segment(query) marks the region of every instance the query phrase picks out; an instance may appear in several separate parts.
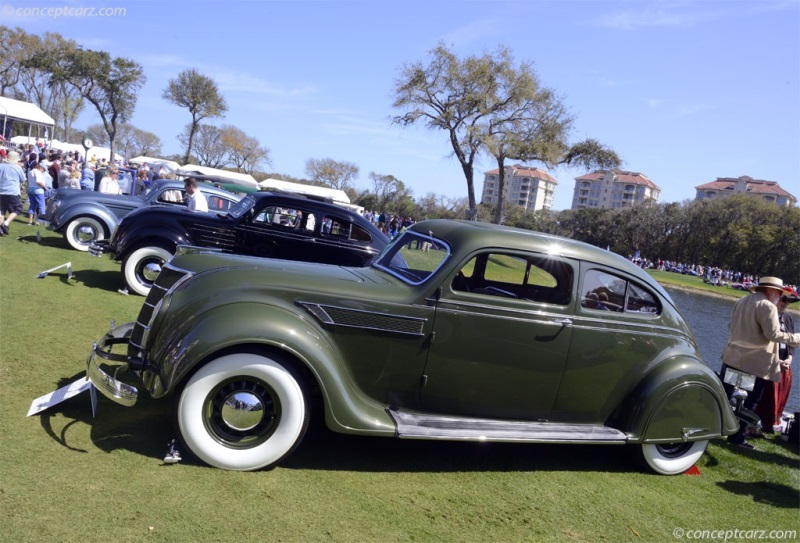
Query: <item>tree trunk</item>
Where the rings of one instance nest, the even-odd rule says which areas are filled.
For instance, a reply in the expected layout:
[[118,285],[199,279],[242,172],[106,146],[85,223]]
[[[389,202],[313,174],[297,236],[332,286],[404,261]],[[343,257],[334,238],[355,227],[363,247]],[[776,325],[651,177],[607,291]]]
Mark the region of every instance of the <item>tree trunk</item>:
[[504,161],[504,157],[497,157],[498,169],[498,190],[499,192],[494,221],[495,224],[503,224],[504,214],[504,205],[505,201],[504,194],[505,178]]

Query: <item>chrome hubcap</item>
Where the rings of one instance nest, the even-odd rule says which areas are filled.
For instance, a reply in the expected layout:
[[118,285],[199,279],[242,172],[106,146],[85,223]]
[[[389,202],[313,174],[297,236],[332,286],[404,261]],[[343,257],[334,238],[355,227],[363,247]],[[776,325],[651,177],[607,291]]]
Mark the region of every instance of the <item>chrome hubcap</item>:
[[262,421],[264,414],[264,407],[260,397],[252,393],[239,391],[241,392],[235,392],[227,397],[224,402],[221,411],[221,415],[222,421],[232,429],[239,431],[245,431],[256,427]]
[[161,271],[161,263],[152,262],[145,265],[143,269],[142,275],[144,279],[150,282],[154,282],[157,277]]
[[95,240],[97,236],[97,231],[92,226],[84,224],[78,227],[75,235],[78,240],[82,243],[89,243]]

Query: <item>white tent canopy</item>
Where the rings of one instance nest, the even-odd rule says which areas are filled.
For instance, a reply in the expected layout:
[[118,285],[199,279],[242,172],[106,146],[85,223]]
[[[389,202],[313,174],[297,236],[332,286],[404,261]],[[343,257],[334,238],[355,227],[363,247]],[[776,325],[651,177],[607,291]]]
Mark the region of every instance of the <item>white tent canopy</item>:
[[[47,149],[53,149],[64,152],[78,151],[89,162],[93,157],[95,161],[103,159],[109,160],[110,154],[110,148],[95,146],[86,151],[82,145],[78,144],[72,144],[55,140],[50,140],[47,144]],[[15,145],[35,144],[38,138],[25,136],[15,136],[10,139],[10,142]],[[122,156],[115,152],[115,161],[122,161]]]
[[[0,116],[2,116],[2,134],[6,134],[6,127],[9,120],[14,121],[19,121],[34,126],[44,127],[50,130],[50,135],[52,135],[55,123],[55,120],[33,103],[16,100],[5,97],[0,97]],[[32,133],[29,128],[29,135]],[[47,137],[47,132],[44,136]]]
[[251,175],[203,166],[189,164],[180,167],[176,174],[185,177],[193,174],[197,174],[220,177],[232,183],[252,188],[258,188],[258,183]]
[[268,178],[257,184],[261,190],[279,190],[308,195],[312,195],[331,199],[335,202],[350,203],[350,199],[344,191],[325,187],[314,186]]
[[131,164],[140,165],[146,163],[153,168],[154,165],[163,166],[171,172],[175,172],[181,168],[177,162],[161,158],[143,156],[139,156],[127,161]]

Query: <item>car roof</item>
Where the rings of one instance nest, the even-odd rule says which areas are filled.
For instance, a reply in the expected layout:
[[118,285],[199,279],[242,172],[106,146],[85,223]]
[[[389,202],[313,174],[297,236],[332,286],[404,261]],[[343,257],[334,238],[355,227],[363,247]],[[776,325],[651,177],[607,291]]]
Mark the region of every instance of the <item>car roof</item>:
[[651,276],[623,257],[608,250],[602,249],[584,242],[545,233],[489,223],[461,220],[434,219],[420,222],[412,226],[411,230],[446,240],[458,249],[459,256],[463,256],[477,250],[493,247],[537,252],[591,262],[621,270],[634,276],[650,286],[669,299],[668,295],[658,283]]
[[311,210],[326,211],[348,219],[353,222],[370,222],[361,215],[338,205],[330,199],[309,195],[288,192],[274,191],[263,191],[248,196],[255,198],[257,204],[263,200],[268,199],[283,207],[288,207],[297,206],[306,208]]

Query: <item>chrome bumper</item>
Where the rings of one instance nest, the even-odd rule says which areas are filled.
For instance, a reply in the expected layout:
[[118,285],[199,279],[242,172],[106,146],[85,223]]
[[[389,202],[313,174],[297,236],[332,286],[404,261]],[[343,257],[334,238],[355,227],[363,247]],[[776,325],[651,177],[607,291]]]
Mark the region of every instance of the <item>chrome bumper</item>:
[[110,253],[110,244],[108,240],[98,240],[94,241],[90,244],[88,252],[93,256],[100,257],[104,255],[104,254],[108,254],[113,257]]
[[[111,329],[93,346],[92,351],[87,359],[87,377],[97,389],[102,394],[113,401],[127,407],[133,406],[137,402],[138,389],[114,378],[119,371],[124,372],[128,371],[127,356],[113,353],[112,349],[116,345],[128,343],[131,332],[135,323],[130,322],[119,326],[112,325]],[[102,370],[99,365],[98,358],[121,363],[117,368],[113,376]]]

